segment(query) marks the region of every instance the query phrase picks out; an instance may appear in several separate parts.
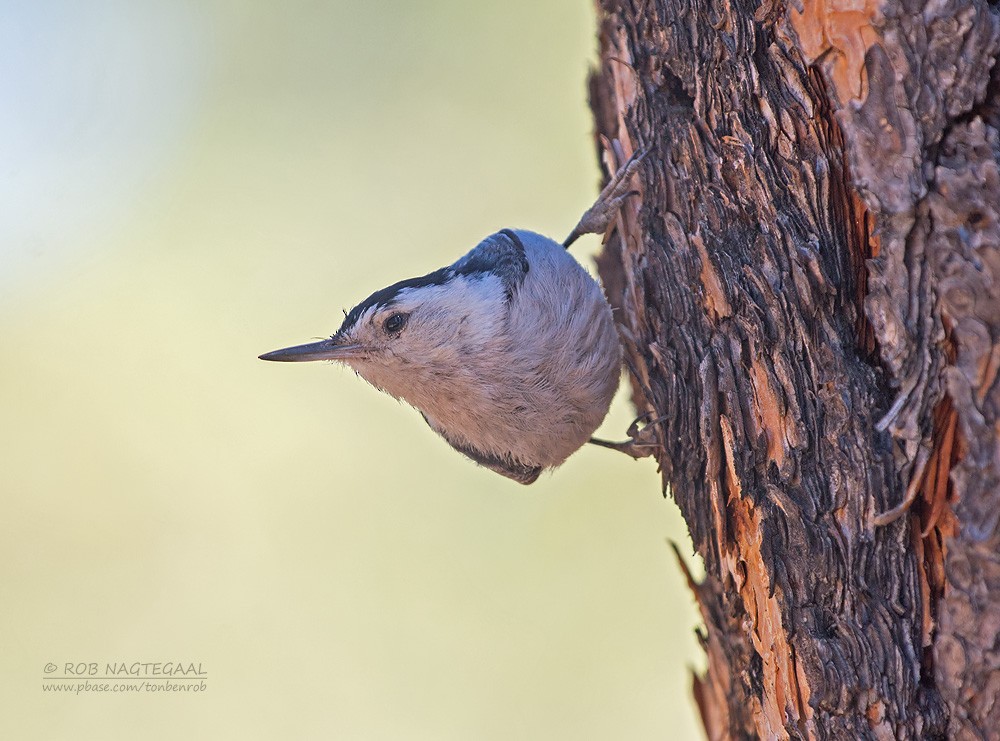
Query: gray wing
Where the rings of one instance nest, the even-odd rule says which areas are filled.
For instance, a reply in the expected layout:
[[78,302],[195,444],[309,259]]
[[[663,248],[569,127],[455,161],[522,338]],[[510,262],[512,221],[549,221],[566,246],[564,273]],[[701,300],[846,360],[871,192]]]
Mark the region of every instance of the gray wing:
[[529,269],[529,264],[522,242],[513,230],[505,229],[486,238],[468,253],[450,267],[455,273],[467,275],[479,273],[491,273],[500,278],[504,286],[508,300],[512,297],[522,282]]
[[448,437],[446,433],[434,424],[425,413],[420,412],[426,423],[457,451],[484,467],[522,484],[527,485],[535,482],[543,469],[539,466],[534,467],[516,462],[481,451],[473,447],[458,443]]
[[463,446],[445,438],[453,448],[482,466],[513,480],[526,485],[533,483],[537,480],[542,470],[542,467],[534,467],[518,463],[485,453],[474,448]]

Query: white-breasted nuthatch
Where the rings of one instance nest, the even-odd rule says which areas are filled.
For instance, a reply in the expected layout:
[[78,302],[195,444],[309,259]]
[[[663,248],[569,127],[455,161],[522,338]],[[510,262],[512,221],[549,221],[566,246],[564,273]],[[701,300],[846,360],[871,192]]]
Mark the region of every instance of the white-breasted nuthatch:
[[329,339],[263,354],[260,359],[278,361],[342,361],[373,386],[412,405],[452,447],[483,466],[523,484],[533,483],[544,469],[558,466],[588,441],[606,415],[619,382],[622,353],[611,309],[599,285],[565,249],[582,233],[604,231],[624,199],[633,194],[624,188],[641,158],[641,154],[625,164],[563,244],[531,231],[504,229],[488,237],[454,264],[423,276],[398,282],[375,292],[347,313],[340,328]]

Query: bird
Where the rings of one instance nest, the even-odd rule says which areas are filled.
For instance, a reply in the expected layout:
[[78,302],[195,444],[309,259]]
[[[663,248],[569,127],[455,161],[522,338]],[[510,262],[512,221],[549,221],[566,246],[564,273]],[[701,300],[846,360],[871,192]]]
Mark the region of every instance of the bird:
[[260,360],[291,362],[326,360],[343,363],[376,388],[413,406],[451,447],[483,467],[524,485],[536,482],[543,470],[556,468],[589,441],[641,457],[626,443],[611,443],[591,438],[607,413],[619,383],[623,354],[613,314],[602,289],[567,249],[583,233],[604,232],[626,198],[636,194],[627,184],[646,152],[636,153],[621,167],[563,243],[526,229],[500,229],[452,264],[419,277],[402,280],[376,291],[347,312],[339,329],[327,339],[264,353]]

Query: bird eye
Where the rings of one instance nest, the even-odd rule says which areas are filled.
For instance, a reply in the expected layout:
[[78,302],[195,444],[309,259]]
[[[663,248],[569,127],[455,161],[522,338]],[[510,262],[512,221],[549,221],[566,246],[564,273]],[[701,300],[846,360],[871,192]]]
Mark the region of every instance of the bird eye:
[[384,320],[383,325],[384,330],[389,334],[395,334],[401,331],[406,324],[409,317],[409,315],[404,313],[394,313]]

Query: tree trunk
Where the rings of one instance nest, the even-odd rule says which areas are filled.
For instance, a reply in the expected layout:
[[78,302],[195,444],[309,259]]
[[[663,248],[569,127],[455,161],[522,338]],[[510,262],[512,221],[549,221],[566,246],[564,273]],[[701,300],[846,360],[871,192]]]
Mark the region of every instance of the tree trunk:
[[707,576],[694,587],[705,620],[708,673],[694,679],[694,691],[709,738],[1000,738],[1000,451],[997,426],[1000,410],[1000,112],[1000,17],[997,6],[980,0],[869,3],[801,0],[802,5],[738,0],[606,0],[599,9],[601,62],[590,87],[601,152],[610,171],[636,150],[650,148],[635,183],[640,195],[627,202],[600,259],[600,271],[623,328],[637,408],[664,419],[653,427],[664,482],[682,509]]

